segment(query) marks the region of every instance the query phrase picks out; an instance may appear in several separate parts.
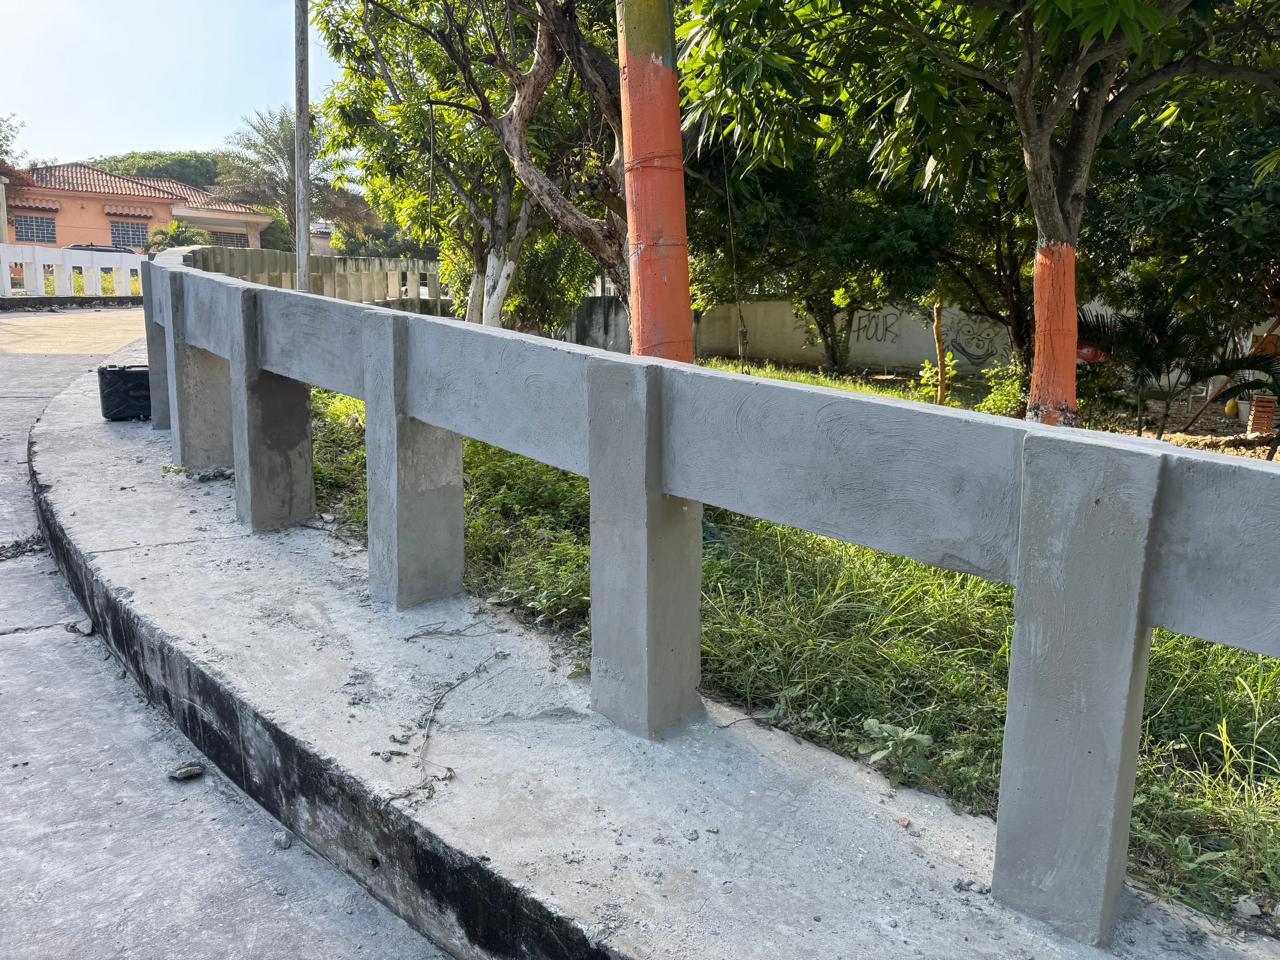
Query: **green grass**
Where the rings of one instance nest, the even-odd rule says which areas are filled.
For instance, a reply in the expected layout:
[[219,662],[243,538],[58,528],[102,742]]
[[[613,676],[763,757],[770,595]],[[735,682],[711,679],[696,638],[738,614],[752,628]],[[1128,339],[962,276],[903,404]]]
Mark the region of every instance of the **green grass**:
[[[1013,603],[1012,588],[721,510],[709,509],[703,571],[703,671],[707,692],[746,707],[777,726],[841,752],[871,758],[895,781],[940,792],[968,811],[995,815]],[[1154,639],[1131,841],[1131,876],[1158,893],[1222,914],[1235,896],[1248,895],[1270,910],[1280,894],[1280,661],[1158,631]],[[541,625],[569,632],[589,649],[588,494],[586,480],[469,439],[465,444],[467,582],[473,593],[499,597]],[[358,527],[365,517],[362,412],[359,402],[316,391],[316,479],[319,499]],[[873,382],[835,379],[808,371],[752,368],[754,372],[805,383],[882,392]],[[890,391],[903,396],[911,385],[897,383]]]

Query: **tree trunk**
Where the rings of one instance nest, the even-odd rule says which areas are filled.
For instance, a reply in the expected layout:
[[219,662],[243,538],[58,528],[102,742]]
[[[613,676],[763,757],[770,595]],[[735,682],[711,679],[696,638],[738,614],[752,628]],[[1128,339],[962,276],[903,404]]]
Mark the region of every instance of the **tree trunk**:
[[481,324],[488,326],[502,326],[502,314],[507,292],[515,272],[516,264],[507,259],[500,250],[491,250],[487,252],[483,286],[483,306],[481,312]]
[[481,323],[483,318],[485,278],[483,268],[473,266],[473,272],[468,294],[467,309],[465,318],[467,322],[476,323]]
[[1033,356],[1031,346],[1031,325],[1025,315],[1019,311],[1010,315],[1008,327],[1010,337],[1011,353],[1023,367],[1024,373],[1031,370],[1033,365]]
[[937,361],[938,375],[935,402],[940,405],[945,404],[947,397],[947,381],[946,358],[943,339],[942,320],[942,303],[935,303],[933,314],[933,331]]
[[522,203],[514,226],[510,235],[501,246],[491,246],[486,256],[484,291],[484,307],[482,313],[482,324],[490,326],[501,326],[505,303],[517,270],[524,242],[532,226],[532,200],[527,194]]
[[1065,242],[1048,242],[1041,245],[1037,251],[1034,269],[1034,354],[1027,419],[1044,423],[1074,426],[1078,424],[1075,384],[1077,341],[1077,316],[1075,282],[1075,250],[1073,245]]

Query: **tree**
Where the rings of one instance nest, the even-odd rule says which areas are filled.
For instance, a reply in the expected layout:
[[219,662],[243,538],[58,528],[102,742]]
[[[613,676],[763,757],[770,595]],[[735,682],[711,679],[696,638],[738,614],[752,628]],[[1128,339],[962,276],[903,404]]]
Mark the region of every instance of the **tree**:
[[[357,152],[356,167],[368,193],[399,222],[410,225],[422,236],[436,236],[464,251],[472,269],[465,299],[469,321],[500,325],[523,245],[535,223],[532,197],[521,193],[504,155],[466,113],[445,105],[441,84],[450,82],[451,67],[433,47],[423,50],[418,69],[407,77],[376,66],[382,56],[381,37],[376,33],[355,33],[343,48],[349,65],[344,78],[332,89],[325,105],[333,148]],[[341,19],[326,28],[332,33],[341,31]]]
[[562,235],[549,224],[544,224],[525,242],[522,259],[508,301],[510,312],[510,325],[515,329],[547,336],[556,336],[571,323],[591,284],[598,274],[598,264],[574,238]]
[[264,227],[260,235],[260,244],[262,248],[292,252],[294,248],[295,235],[290,232],[289,224],[280,210],[269,207],[257,207],[258,212],[272,217],[272,221]]
[[694,17],[685,34],[696,79],[691,85],[691,120],[712,131],[727,119],[730,135],[766,157],[784,157],[797,137],[830,138],[833,115],[848,115],[878,136],[875,154],[881,170],[891,178],[922,167],[923,184],[960,195],[990,133],[1012,120],[1021,146],[1027,195],[1036,223],[1034,368],[1028,416],[1048,422],[1075,422],[1075,254],[1098,145],[1107,134],[1142,109],[1156,112],[1192,78],[1273,94],[1280,90],[1280,70],[1274,63],[1277,2],[1194,3],[1189,0],[988,0],[976,3],[937,4],[928,0],[789,0],[765,5],[755,0],[693,0]]
[[436,251],[396,224],[386,222],[360,227],[341,227],[336,230],[331,242],[334,250],[345,256],[432,260],[436,257]]
[[[10,182],[10,187],[32,183],[31,178],[20,166],[26,157],[25,152],[18,149],[17,139],[23,125],[13,114],[0,115],[0,176],[6,177]],[[0,223],[0,239],[5,235],[4,225]]]
[[1280,206],[1280,178],[1256,176],[1257,161],[1280,139],[1280,109],[1273,108],[1256,115],[1241,115],[1231,104],[1202,91],[1199,97],[1189,97],[1161,123],[1150,123],[1117,133],[1099,152],[1097,183],[1091,199],[1086,240],[1091,252],[1083,282],[1107,300],[1115,299],[1114,285],[1137,268],[1161,276],[1168,285],[1186,289],[1185,299],[1192,308],[1238,335],[1260,323],[1280,321],[1280,221],[1274,213]]
[[179,220],[174,220],[166,227],[153,229],[149,235],[147,249],[149,253],[176,247],[184,247],[210,244],[211,238],[208,231]]
[[[292,111],[284,107],[273,110],[260,111],[245,119],[245,127],[230,137],[224,159],[222,177],[214,192],[234,201],[277,211],[286,219],[291,236],[296,235],[295,212],[294,118]],[[340,185],[347,166],[343,158],[320,151],[324,134],[313,127],[310,179],[312,216],[341,223],[357,224],[370,220],[369,208],[363,198]]]
[[89,161],[94,165],[110,172],[130,176],[168,178],[202,189],[207,189],[219,180],[221,156],[218,152],[193,151],[138,151],[117,155],[99,157]]
[[938,253],[949,228],[949,212],[910,190],[875,189],[869,185],[870,163],[853,149],[825,158],[811,148],[799,147],[789,167],[761,167],[733,177],[724,166],[725,190],[717,185],[711,171],[729,161],[725,155],[707,157],[690,212],[691,263],[695,301],[701,306],[763,296],[788,298],[814,338],[823,348],[829,367],[846,369],[850,339],[861,312],[894,300],[912,300],[925,294],[935,282]]
[[[383,123],[398,111],[408,112],[410,121],[393,131],[403,154],[423,158],[425,167],[466,206],[474,228],[455,230],[455,240],[468,239],[513,265],[518,259],[513,248],[524,223],[525,198],[562,232],[575,239],[596,259],[625,299],[630,295],[621,150],[621,113],[617,64],[609,50],[615,49],[614,4],[605,0],[541,0],[525,5],[502,0],[433,0],[427,4],[399,0],[319,0],[315,12],[335,57],[355,76],[382,87],[372,116],[345,116],[346,124]],[[474,164],[458,172],[442,161],[449,143],[441,135],[462,138],[460,156]],[[513,189],[508,203],[506,184],[508,177]]]

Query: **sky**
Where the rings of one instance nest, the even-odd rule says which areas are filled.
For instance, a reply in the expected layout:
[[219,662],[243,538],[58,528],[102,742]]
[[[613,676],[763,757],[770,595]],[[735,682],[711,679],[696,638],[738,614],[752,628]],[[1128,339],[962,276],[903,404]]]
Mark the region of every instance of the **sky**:
[[[217,148],[254,111],[293,103],[293,0],[0,0],[0,115],[14,114],[24,125],[16,145],[32,159],[68,162],[136,150]],[[317,103],[339,72],[312,30],[310,100]]]

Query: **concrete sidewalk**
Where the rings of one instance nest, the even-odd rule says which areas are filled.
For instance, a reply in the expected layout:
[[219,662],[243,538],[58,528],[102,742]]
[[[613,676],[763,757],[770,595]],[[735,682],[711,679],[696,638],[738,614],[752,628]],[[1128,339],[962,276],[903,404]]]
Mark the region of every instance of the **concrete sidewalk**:
[[0,957],[10,960],[213,958],[441,958],[443,954],[281,828],[212,767],[198,779],[178,783],[167,775],[183,763],[201,759],[189,742],[151,708],[90,629],[49,556],[33,542],[36,526],[27,479],[27,430],[51,395],[143,330],[140,309],[0,315]]

